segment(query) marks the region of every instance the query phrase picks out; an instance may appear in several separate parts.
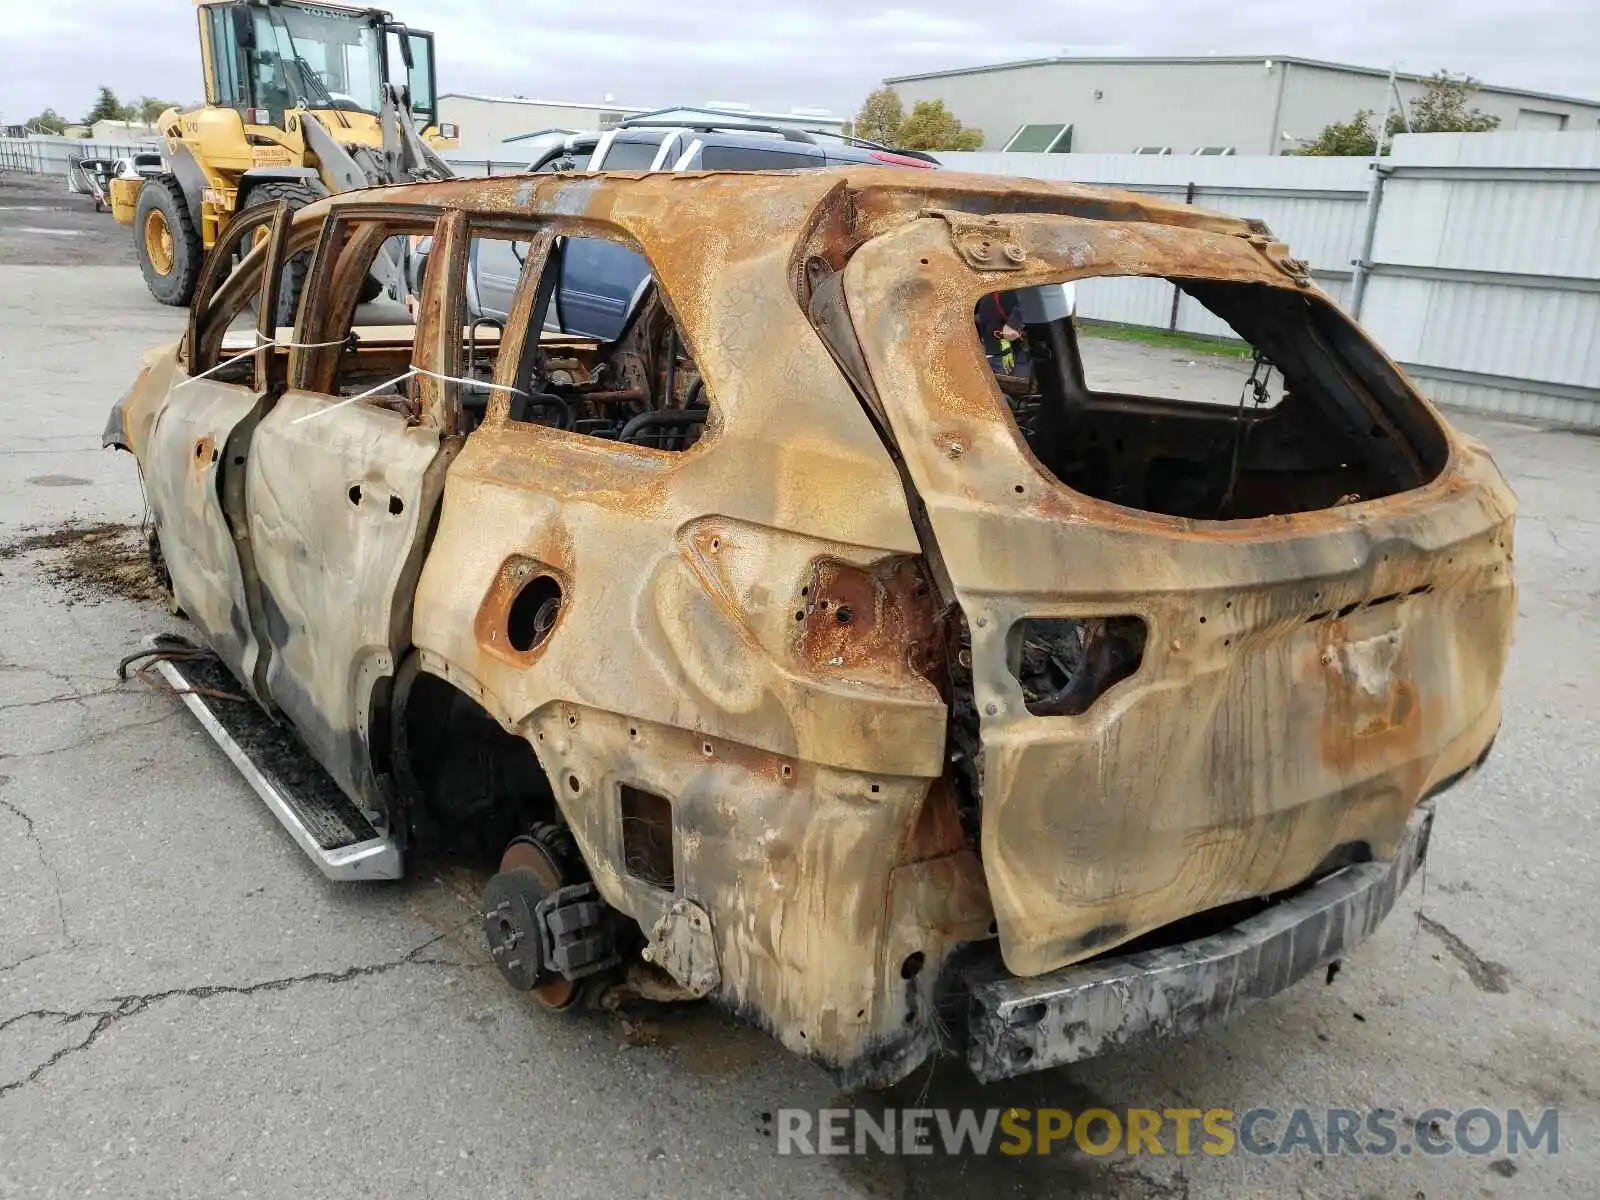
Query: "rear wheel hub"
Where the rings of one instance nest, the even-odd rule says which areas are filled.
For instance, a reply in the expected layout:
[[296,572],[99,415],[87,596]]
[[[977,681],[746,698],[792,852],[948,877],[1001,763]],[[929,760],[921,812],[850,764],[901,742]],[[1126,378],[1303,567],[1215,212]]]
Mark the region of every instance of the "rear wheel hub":
[[531,991],[540,1003],[555,1010],[571,1005],[577,993],[577,984],[555,972],[545,961],[537,905],[564,886],[563,872],[556,853],[542,841],[530,836],[514,839],[503,856],[499,872],[489,880],[484,893],[484,932],[492,957],[503,978],[516,990]]

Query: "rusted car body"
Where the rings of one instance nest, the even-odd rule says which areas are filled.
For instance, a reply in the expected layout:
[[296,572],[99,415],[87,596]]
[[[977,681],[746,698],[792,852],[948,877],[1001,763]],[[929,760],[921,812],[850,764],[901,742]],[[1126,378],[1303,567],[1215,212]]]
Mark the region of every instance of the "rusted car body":
[[[888,1083],[950,1045],[985,1079],[1040,1068],[1223,1018],[1353,947],[1383,916],[1425,852],[1432,797],[1479,765],[1493,740],[1513,616],[1512,497],[1483,446],[1450,429],[1261,225],[1130,194],[979,176],[866,168],[805,174],[474,178],[364,192],[257,219],[257,244],[234,270],[225,245],[207,267],[184,343],[153,352],[106,435],[137,456],[176,599],[251,698],[300,740],[392,847],[381,875],[458,809],[506,834],[547,831],[506,856],[502,881],[565,838],[571,861],[526,902],[490,881],[490,942],[507,977],[562,1005],[584,975],[714,999],[849,1082]],[[1072,320],[1047,311],[1051,286],[1101,276],[1165,276],[1242,330],[1288,382],[1272,407],[1202,405],[1088,391],[1077,368]],[[539,281],[566,238],[611,238],[645,254],[657,282],[631,332],[607,347],[551,335]],[[349,330],[364,259],[388,236],[426,233],[435,245],[415,332]],[[518,237],[529,248],[512,315],[488,352],[462,324],[461,276],[471,237]],[[1030,298],[1034,381],[997,378],[973,333],[973,304],[1000,289]],[[444,717],[466,705],[489,719],[506,765],[461,784]],[[296,329],[227,333],[249,301],[270,314],[282,264],[315,252]],[[587,907],[564,926],[534,901],[579,878]],[[581,926],[583,953],[550,947]],[[544,935],[531,970],[517,942]]]

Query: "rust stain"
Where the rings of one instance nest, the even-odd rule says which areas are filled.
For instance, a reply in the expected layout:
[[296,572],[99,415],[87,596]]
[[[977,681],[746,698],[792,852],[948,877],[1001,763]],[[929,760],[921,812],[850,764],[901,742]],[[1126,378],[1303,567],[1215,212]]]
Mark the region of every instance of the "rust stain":
[[795,613],[800,659],[818,671],[845,677],[877,674],[896,682],[935,681],[942,655],[934,589],[919,561],[908,558],[886,559],[866,569],[832,559],[817,559],[808,581],[801,589]]

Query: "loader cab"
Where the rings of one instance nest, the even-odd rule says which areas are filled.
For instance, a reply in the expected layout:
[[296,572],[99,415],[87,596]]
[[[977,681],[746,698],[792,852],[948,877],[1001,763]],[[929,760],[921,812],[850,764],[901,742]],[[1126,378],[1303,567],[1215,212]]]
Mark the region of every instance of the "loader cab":
[[385,11],[286,2],[267,5],[239,2],[198,7],[207,103],[240,111],[247,125],[284,126],[287,112],[298,107],[329,113],[333,123],[349,123],[351,114],[379,115],[385,81],[402,89],[420,129],[435,121],[437,109],[433,35],[398,24]]

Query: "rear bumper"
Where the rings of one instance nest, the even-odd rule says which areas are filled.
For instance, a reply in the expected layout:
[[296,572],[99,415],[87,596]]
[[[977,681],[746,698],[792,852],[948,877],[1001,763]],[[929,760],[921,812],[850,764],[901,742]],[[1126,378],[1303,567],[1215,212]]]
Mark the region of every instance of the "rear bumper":
[[972,986],[968,1050],[969,1067],[980,1080],[991,1081],[1093,1057],[1117,1049],[1171,1038],[1229,1018],[1270,997],[1363,942],[1391,910],[1426,854],[1433,816],[1432,803],[1425,803],[1410,817],[1393,860],[1360,864],[1340,871],[1221,932],[1168,947],[1070,966],[1041,976],[983,981]]

